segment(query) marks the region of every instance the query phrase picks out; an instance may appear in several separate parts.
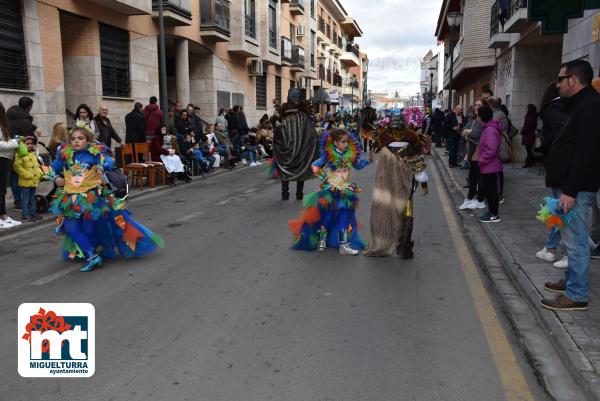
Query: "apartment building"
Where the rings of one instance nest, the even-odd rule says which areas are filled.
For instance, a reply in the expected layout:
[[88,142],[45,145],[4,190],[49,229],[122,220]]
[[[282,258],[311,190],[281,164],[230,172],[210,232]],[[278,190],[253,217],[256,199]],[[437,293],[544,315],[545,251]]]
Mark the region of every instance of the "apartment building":
[[364,79],[362,72],[368,62],[366,55],[361,53],[358,45],[354,43],[354,38],[362,36],[362,31],[357,22],[349,16],[339,0],[319,0],[317,13],[318,21],[318,29],[316,33],[318,73],[318,82],[314,81],[314,91],[324,90],[327,95],[318,99],[328,102],[322,106],[322,110],[335,111],[342,108],[347,110],[353,107],[357,107],[362,104],[363,88],[362,84]]
[[[150,96],[159,96],[158,0],[0,0],[0,95],[5,108],[15,104],[21,95],[34,98],[33,114],[37,125],[49,136],[54,122],[71,122],[78,104],[86,103],[95,111],[102,103],[110,107],[109,115],[118,132],[124,133],[124,117],[132,108],[136,100],[146,105]],[[256,124],[261,115],[274,112],[273,101],[284,101],[289,87],[297,85],[308,89],[308,97],[313,95],[311,89],[318,79],[317,48],[317,44],[318,12],[335,7],[336,34],[345,37],[344,45],[362,33],[337,0],[162,0],[164,12],[168,101],[172,104],[176,101],[200,105],[204,120],[212,121],[220,108],[229,108],[236,104],[243,105],[250,124]],[[361,65],[357,55],[346,66]],[[346,71],[339,60],[339,71]],[[346,53],[339,50],[338,59]],[[328,53],[334,61],[335,54]]]

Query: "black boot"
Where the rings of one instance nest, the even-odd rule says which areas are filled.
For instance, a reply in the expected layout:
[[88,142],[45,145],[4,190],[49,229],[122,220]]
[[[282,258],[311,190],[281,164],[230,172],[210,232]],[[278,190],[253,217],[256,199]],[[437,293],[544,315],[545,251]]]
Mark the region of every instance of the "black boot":
[[414,256],[412,249],[415,242],[412,240],[413,222],[413,217],[404,216],[402,229],[401,236],[399,240],[399,244],[397,250],[398,255],[401,255],[402,259],[412,259]]
[[296,186],[296,198],[297,200],[301,200],[303,199],[303,195],[304,181],[302,181],[298,180]]
[[289,200],[289,181],[285,181],[283,180],[281,181],[282,195],[282,200]]

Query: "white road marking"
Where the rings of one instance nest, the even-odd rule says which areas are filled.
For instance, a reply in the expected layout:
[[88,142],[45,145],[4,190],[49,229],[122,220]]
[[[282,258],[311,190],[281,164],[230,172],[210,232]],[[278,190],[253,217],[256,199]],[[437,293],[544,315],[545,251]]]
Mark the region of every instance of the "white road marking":
[[215,205],[222,206],[220,205],[224,205],[230,202],[232,198],[230,197],[226,199],[215,203]]
[[199,216],[203,214],[203,212],[202,211],[198,211],[184,216],[176,220],[178,222],[184,222],[190,220]]
[[70,273],[76,271],[76,267],[72,269],[64,269],[43,277],[31,283],[30,284],[30,285],[35,286],[39,286],[47,284],[60,278],[65,276]]
[[247,190],[242,193],[247,194],[255,191],[259,189],[257,188],[251,188]]

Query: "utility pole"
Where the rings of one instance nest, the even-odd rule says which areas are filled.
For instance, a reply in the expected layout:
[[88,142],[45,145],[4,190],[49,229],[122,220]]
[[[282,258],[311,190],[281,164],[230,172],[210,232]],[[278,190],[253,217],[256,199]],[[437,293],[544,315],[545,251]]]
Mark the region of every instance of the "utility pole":
[[168,127],[168,111],[167,84],[166,65],[165,42],[163,7],[162,0],[158,0],[159,18],[159,51],[160,73],[160,102],[163,113],[163,123]]

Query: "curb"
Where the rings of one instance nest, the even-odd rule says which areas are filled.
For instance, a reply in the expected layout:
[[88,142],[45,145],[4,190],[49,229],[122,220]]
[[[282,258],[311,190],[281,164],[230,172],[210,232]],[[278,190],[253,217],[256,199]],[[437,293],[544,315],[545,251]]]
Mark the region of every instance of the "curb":
[[[12,228],[0,230],[0,239],[11,236],[11,237],[25,233],[33,233],[55,224],[54,216],[50,213],[44,213],[45,220],[31,224],[22,224]],[[208,175],[203,175],[193,176],[191,181],[178,187],[181,188],[186,188],[222,175],[229,175],[239,171],[245,170],[249,166],[239,166],[231,170],[223,169],[219,169]],[[167,185],[158,185],[153,188],[146,188],[140,191],[135,188],[130,188],[130,192],[127,198],[127,203],[133,200],[138,200],[154,194],[158,192],[176,191],[178,188],[172,188]]]
[[[529,279],[513,256],[489,225],[481,224],[471,216],[456,212],[456,214],[473,253],[478,257],[483,272],[487,275],[502,303],[502,308],[512,326],[541,385],[552,398],[561,401],[589,400],[600,401],[600,379],[585,356],[564,328],[554,312],[542,310],[538,303],[542,296]],[[455,176],[437,151],[433,150],[433,160],[441,177],[447,193],[456,206],[467,196],[461,185],[457,183]]]

